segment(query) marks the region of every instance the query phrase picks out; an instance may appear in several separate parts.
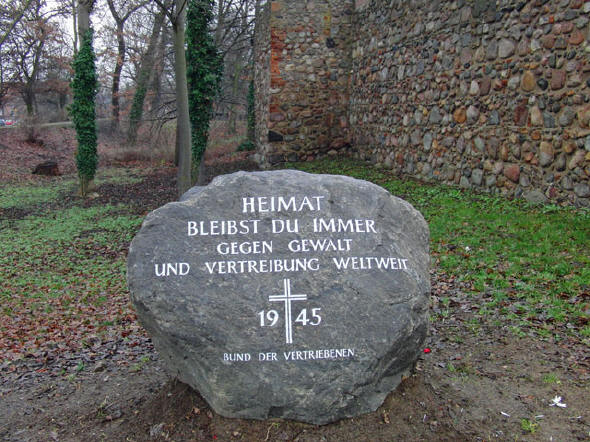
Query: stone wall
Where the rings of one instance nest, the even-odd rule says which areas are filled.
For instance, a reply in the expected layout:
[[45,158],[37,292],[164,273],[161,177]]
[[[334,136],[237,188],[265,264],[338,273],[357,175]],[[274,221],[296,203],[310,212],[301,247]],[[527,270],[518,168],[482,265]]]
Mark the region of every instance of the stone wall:
[[[259,117],[258,150],[259,160],[264,166],[284,161],[306,160],[329,152],[333,154],[349,146],[348,109],[348,83],[351,60],[350,51],[351,37],[350,30],[353,7],[353,0],[310,0],[300,1],[281,0],[269,2],[266,6],[270,11],[270,16],[264,19],[270,24],[263,22],[256,36],[262,40],[269,38],[269,61],[260,53],[257,58],[258,68],[270,72],[268,107],[265,102],[259,104],[262,112]],[[264,95],[264,85],[259,84],[258,97]]]
[[254,47],[254,53],[256,68],[254,72],[255,100],[255,136],[257,148],[257,155],[264,158],[271,151],[271,147],[268,141],[268,135],[270,92],[270,43],[271,39],[270,30],[270,3],[266,3],[261,9],[257,18],[256,23]]
[[[531,199],[590,205],[590,0],[497,0],[356,0],[350,27],[348,23],[350,2],[311,1],[271,3],[270,25],[272,37],[271,86],[268,128],[280,140],[261,152],[267,164],[273,159],[308,159],[324,153],[338,154],[337,148],[402,174]],[[327,46],[327,26],[337,44],[335,49]],[[346,40],[353,35],[349,52]],[[331,23],[325,17],[329,8]]]
[[533,199],[567,199],[587,205],[590,194],[588,179],[590,172],[590,65],[589,24],[590,2],[575,0],[513,2],[497,1],[376,0],[358,8],[354,20],[356,40],[353,46],[353,75],[351,87],[350,118],[357,155],[389,168],[425,179],[487,189],[510,195],[524,195]]

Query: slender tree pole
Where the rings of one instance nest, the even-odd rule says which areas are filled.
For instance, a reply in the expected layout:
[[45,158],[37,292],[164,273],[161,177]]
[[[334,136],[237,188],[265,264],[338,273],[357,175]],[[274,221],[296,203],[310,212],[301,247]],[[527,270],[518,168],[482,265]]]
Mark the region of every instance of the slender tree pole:
[[185,51],[185,27],[187,0],[175,0],[173,10],[171,10],[164,0],[154,0],[165,14],[167,15],[172,25],[174,36],[175,70],[177,115],[176,139],[177,161],[178,166],[177,179],[177,187],[180,196],[190,188],[191,184],[191,155],[190,146],[191,134],[189,117],[186,56]]
[[79,0],[78,7],[78,31],[81,44],[73,62],[74,72],[74,77],[72,81],[73,102],[70,108],[70,113],[76,130],[78,146],[76,153],[76,161],[80,185],[80,194],[85,197],[88,193],[95,175],[98,161],[95,104],[95,98],[97,90],[97,78],[95,68],[95,56],[92,45],[93,32],[90,26],[90,14],[95,0]]
[[187,73],[185,45],[186,0],[176,0],[176,10],[175,19],[172,24],[174,33],[175,68],[176,88],[177,120],[176,142],[178,151],[178,163],[177,182],[179,197],[191,187],[191,132],[189,116]]

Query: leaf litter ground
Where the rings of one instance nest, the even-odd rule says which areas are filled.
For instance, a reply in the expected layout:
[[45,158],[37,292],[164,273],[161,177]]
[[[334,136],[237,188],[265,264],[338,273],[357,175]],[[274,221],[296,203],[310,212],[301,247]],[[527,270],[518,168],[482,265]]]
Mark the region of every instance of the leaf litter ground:
[[[224,418],[214,413],[196,392],[167,376],[147,335],[143,332],[128,301],[124,275],[127,246],[145,213],[175,198],[175,169],[146,164],[104,170],[98,180],[97,197],[83,201],[76,196],[74,177],[30,178],[27,171],[14,164],[7,168],[14,176],[0,188],[1,283],[2,319],[0,330],[0,439],[9,441],[86,440],[262,440],[335,441],[346,440],[588,440],[590,436],[588,409],[589,382],[588,343],[582,332],[584,308],[564,313],[573,319],[555,317],[538,326],[532,315],[511,307],[522,299],[509,296],[517,277],[495,272],[493,278],[481,279],[480,275],[490,275],[486,262],[481,269],[453,261],[471,255],[457,239],[433,243],[431,332],[415,371],[376,412],[324,426],[315,426],[280,420],[256,421]],[[318,164],[311,166],[331,173],[330,166],[349,174],[350,164]],[[588,286],[575,285],[573,298],[583,303]],[[473,278],[458,276],[452,268],[464,265]],[[507,279],[506,298],[498,295],[499,280]],[[231,171],[234,166],[230,162],[219,165],[219,171]],[[558,395],[566,407],[550,406]],[[418,198],[413,202],[426,213]],[[580,272],[566,273],[572,280]],[[379,175],[365,177],[379,182]],[[210,166],[210,175],[215,175],[215,165]],[[437,221],[429,219],[433,231]]]

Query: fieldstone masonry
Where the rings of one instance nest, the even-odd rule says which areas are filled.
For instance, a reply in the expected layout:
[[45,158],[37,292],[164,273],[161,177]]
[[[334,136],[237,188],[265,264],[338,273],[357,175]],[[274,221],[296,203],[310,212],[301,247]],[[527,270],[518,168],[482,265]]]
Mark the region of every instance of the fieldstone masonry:
[[257,39],[267,39],[271,57],[258,53],[259,72],[270,72],[270,86],[257,81],[259,102],[258,127],[258,151],[260,163],[267,166],[285,160],[306,160],[327,154],[349,154],[403,174],[530,199],[590,206],[590,0],[491,1],[389,0],[338,1],[312,0],[298,2],[270,1]]
[[[335,154],[350,146],[348,116],[349,93],[348,88],[351,60],[351,22],[354,3],[350,0],[314,1],[297,1],[281,0],[268,3],[262,14],[257,34],[257,63],[265,68],[257,70],[257,131],[258,151],[261,162],[268,165],[284,161],[308,160],[325,153]],[[270,78],[261,78],[268,73]]]

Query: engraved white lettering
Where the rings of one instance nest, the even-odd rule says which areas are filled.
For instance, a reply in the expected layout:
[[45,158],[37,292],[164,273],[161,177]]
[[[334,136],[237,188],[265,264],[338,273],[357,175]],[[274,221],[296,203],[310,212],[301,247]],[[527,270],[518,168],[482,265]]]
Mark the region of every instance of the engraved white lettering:
[[218,254],[226,255],[230,254],[233,255],[242,254],[246,255],[251,254],[259,254],[272,253],[273,250],[272,241],[254,241],[250,242],[232,242],[228,243],[224,242],[218,244],[217,249]]
[[320,218],[313,218],[313,231],[316,233],[326,232],[335,233],[378,233],[375,229],[375,221],[370,219],[348,219],[332,218],[328,219]]
[[251,355],[248,353],[224,353],[223,356],[223,360],[229,362],[246,362],[251,360]]
[[299,224],[297,219],[291,220],[284,220],[272,219],[272,233],[281,233],[285,232],[292,233],[299,233]]
[[333,240],[329,238],[315,240],[311,239],[292,240],[288,243],[288,247],[291,252],[303,252],[318,251],[322,252],[335,251],[346,252],[351,250],[351,245],[352,239],[339,239]]
[[190,270],[190,265],[187,263],[165,263],[161,264],[155,264],[155,273],[157,277],[170,276],[172,275],[177,276],[184,276],[188,274]]
[[337,258],[335,257],[331,259],[338,270],[368,270],[372,269],[385,270],[408,270],[407,263],[408,259],[392,257],[355,257]]
[[321,211],[321,202],[324,196],[285,197],[281,196],[262,196],[258,197],[242,197],[242,212],[246,213],[261,212],[259,213],[278,212],[284,212],[288,211],[295,212],[300,212],[304,210],[313,211]]
[[318,350],[309,350],[295,351],[283,352],[284,359],[288,361],[303,360],[328,359],[342,359],[354,357],[355,351],[354,349],[322,349]]
[[187,226],[187,236],[194,236],[198,235],[203,236],[228,235],[238,235],[258,234],[259,230],[259,224],[260,220],[212,220],[208,221],[188,221]]
[[294,272],[317,271],[320,269],[319,258],[298,258],[296,259],[268,259],[254,260],[220,261],[204,262],[206,270],[209,274],[231,274],[254,273],[271,273]]

